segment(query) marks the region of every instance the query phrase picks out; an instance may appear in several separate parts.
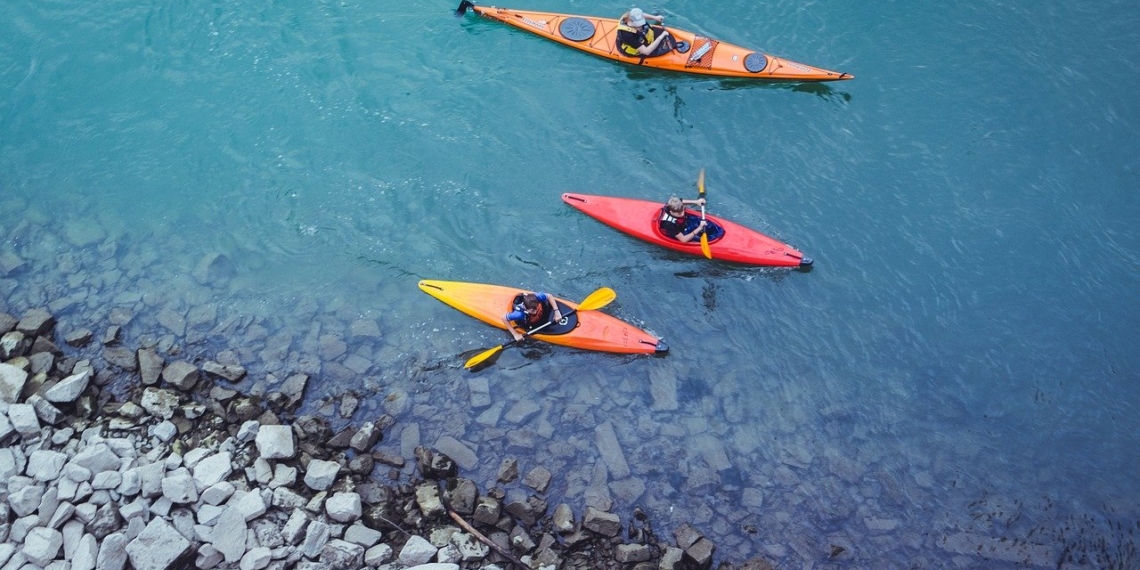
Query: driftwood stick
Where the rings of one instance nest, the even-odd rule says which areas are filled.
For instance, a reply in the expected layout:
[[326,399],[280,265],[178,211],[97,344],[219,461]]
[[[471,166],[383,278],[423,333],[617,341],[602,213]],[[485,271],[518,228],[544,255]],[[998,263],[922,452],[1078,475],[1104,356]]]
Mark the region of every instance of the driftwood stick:
[[485,536],[464,520],[458,513],[448,507],[447,509],[449,516],[466,531],[501,555],[508,559],[512,563],[525,570],[529,568],[518,559]]

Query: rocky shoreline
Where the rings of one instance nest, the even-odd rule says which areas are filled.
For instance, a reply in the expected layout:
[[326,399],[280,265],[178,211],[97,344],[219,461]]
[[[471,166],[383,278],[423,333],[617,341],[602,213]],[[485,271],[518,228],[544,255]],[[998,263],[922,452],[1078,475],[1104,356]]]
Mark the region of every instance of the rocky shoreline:
[[[550,507],[543,496],[555,475],[540,465],[521,473],[517,458],[503,460],[494,488],[482,489],[464,477],[445,450],[417,447],[411,459],[375,448],[397,420],[388,414],[334,431],[329,416],[295,414],[310,378],[305,374],[291,375],[270,394],[243,394],[231,387],[246,374],[233,352],[195,363],[152,346],[133,349],[117,345],[118,329],[112,324],[100,339],[108,366],[100,367],[63,349],[84,346],[96,339],[91,330],[55,331],[55,318],[45,309],[30,309],[17,318],[0,312],[0,497],[4,498],[0,527],[0,570],[43,568],[53,570],[160,570],[180,568],[309,569],[445,570],[450,569],[708,569],[714,563],[715,545],[691,525],[682,525],[667,538],[656,536],[649,518],[639,511],[624,524],[616,514],[590,506],[578,517],[567,503]],[[720,570],[763,570],[772,565],[756,558],[739,565],[720,561]],[[131,376],[124,394],[113,394],[109,384],[124,373]],[[348,395],[340,406],[355,406]]]

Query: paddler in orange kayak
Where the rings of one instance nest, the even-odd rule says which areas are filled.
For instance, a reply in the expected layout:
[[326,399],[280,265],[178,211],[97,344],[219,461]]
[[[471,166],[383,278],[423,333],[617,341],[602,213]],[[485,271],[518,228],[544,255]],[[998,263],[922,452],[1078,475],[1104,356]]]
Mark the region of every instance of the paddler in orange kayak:
[[619,50],[632,57],[654,57],[666,54],[675,49],[682,53],[686,53],[690,47],[685,41],[679,42],[662,26],[650,26],[646,20],[654,20],[659,24],[663,24],[664,16],[658,15],[647,15],[640,9],[635,7],[619,19],[617,30],[617,41]]

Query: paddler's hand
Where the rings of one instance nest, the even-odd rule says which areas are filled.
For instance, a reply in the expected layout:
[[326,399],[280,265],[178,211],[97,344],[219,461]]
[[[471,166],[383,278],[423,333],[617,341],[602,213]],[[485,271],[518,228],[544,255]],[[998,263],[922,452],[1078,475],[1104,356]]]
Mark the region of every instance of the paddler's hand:
[[705,220],[701,220],[696,229],[697,233],[704,229],[707,225],[707,221]]
[[554,317],[553,322],[560,322],[562,319],[562,315],[559,309],[555,308],[553,315]]
[[516,342],[520,342],[525,338],[524,335],[520,334],[517,332],[512,330],[511,333],[514,338],[515,343]]
[[705,206],[706,202],[706,199],[704,198],[700,198],[696,200],[697,205],[701,206]]

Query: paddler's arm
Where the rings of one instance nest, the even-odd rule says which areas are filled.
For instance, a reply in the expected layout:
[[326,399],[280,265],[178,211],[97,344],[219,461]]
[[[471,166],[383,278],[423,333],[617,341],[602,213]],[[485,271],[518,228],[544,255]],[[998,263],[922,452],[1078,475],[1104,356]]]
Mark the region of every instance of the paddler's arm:
[[502,318],[503,322],[507,331],[511,334],[515,341],[523,341],[524,336],[516,330],[516,325],[510,318],[517,313],[513,312],[506,315]]

